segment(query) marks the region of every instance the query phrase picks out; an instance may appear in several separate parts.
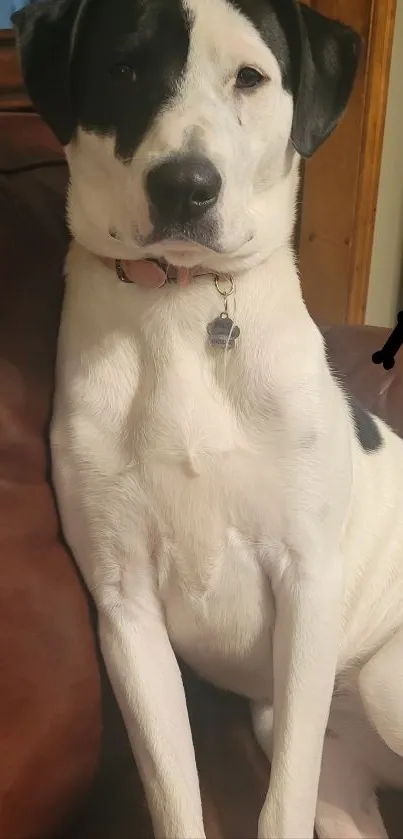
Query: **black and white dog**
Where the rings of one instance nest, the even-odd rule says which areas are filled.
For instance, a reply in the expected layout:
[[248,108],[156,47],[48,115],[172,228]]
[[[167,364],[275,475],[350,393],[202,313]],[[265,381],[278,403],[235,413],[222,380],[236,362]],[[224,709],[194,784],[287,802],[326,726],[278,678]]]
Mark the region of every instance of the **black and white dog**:
[[23,71],[32,101],[64,145],[71,175],[68,215],[74,240],[68,259],[52,436],[54,477],[66,536],[97,604],[102,650],[142,776],[157,837],[198,839],[204,835],[199,786],[182,682],[174,651],[210,681],[250,698],[257,739],[273,760],[270,787],[259,821],[259,839],[312,838],[315,820],[320,838],[349,839],[386,836],[374,795],[377,785],[403,783],[403,442],[377,419],[356,413],[329,369],[321,336],[304,307],[291,244],[300,157],[310,156],[336,126],[348,102],[358,62],[359,40],[351,31],[292,0],[42,0],[17,16]]

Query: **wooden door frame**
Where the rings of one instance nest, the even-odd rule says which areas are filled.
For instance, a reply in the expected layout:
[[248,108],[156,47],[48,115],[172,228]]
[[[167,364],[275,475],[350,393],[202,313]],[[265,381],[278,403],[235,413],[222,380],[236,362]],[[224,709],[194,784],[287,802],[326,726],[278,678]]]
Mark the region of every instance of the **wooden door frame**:
[[372,0],[371,19],[365,86],[364,121],[361,148],[361,160],[355,214],[355,227],[353,236],[349,296],[347,315],[347,323],[364,323],[366,309],[372,254],[384,134],[388,96],[390,71],[396,13],[396,0]]
[[[320,12],[353,25],[362,36],[363,44],[356,86],[345,119],[333,136],[303,167],[305,181],[302,199],[299,248],[302,288],[309,309],[315,318],[327,322],[361,324],[365,322],[384,135],[397,0],[304,0],[308,5]],[[331,191],[327,194],[322,188],[330,172]],[[360,30],[360,6],[365,12]]]

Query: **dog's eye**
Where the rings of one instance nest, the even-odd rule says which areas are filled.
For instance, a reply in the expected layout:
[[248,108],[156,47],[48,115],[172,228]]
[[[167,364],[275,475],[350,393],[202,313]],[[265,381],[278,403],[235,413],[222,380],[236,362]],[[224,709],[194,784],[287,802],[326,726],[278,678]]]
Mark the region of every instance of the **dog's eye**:
[[236,80],[236,88],[241,90],[248,89],[252,89],[257,87],[262,84],[265,80],[265,78],[259,71],[252,67],[244,67],[239,70]]
[[123,80],[136,81],[136,74],[134,68],[129,64],[125,62],[120,62],[113,65],[110,69],[110,75],[115,79],[119,80]]

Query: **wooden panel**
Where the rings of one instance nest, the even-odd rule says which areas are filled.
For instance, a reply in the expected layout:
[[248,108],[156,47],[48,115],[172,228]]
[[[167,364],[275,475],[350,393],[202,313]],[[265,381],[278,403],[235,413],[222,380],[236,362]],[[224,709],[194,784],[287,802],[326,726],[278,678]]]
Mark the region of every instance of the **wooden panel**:
[[5,111],[26,109],[31,106],[23,90],[23,86],[15,48],[13,31],[9,30],[0,30],[0,110]]
[[396,0],[381,0],[374,4],[370,36],[370,47],[367,66],[367,78],[360,172],[356,213],[356,225],[354,234],[350,275],[350,290],[347,315],[347,323],[364,323],[365,317],[372,253],[385,123],[396,13]]
[[333,136],[305,166],[303,206],[300,228],[300,259],[302,286],[307,305],[314,317],[323,322],[336,323],[361,323],[364,319],[369,275],[385,116],[395,8],[395,0],[311,0],[309,5],[330,17],[341,20],[354,28],[363,38],[363,51],[355,87],[345,118]]
[[[300,260],[303,291],[308,307],[314,316],[324,322],[344,322],[347,316],[350,276],[350,263],[357,197],[364,112],[363,108],[367,47],[370,29],[371,4],[366,0],[338,0],[312,0],[311,5],[321,12],[355,25],[364,42],[363,53],[354,91],[346,114],[343,121],[335,133],[305,166],[305,182],[300,237]],[[346,14],[347,4],[350,8]]]

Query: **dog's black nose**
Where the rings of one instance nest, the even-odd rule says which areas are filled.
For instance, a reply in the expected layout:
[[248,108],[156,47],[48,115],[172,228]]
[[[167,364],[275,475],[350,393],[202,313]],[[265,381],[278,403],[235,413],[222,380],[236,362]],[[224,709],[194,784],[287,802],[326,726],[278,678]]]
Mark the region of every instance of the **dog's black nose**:
[[149,198],[155,218],[156,223],[165,227],[175,224],[185,224],[199,219],[217,203],[222,184],[222,179],[217,169],[209,160],[201,156],[184,155],[166,161],[150,171],[147,177],[147,189]]

